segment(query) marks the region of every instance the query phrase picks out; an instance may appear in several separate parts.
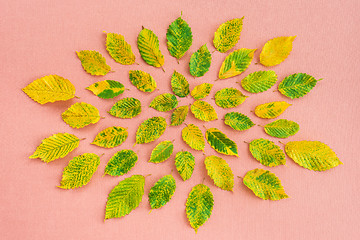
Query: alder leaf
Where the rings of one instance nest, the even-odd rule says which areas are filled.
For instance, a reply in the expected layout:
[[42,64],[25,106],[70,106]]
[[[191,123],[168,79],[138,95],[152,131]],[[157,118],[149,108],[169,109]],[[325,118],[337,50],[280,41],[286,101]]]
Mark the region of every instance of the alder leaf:
[[192,149],[197,150],[202,150],[203,152],[205,145],[205,141],[203,135],[201,131],[197,126],[193,124],[188,124],[182,131],[182,138]]
[[265,44],[260,55],[260,63],[265,66],[274,66],[279,64],[285,60],[289,55],[292,49],[292,43],[296,37],[297,36],[292,36],[288,37],[280,37],[274,38],[265,43]]
[[191,91],[191,96],[195,99],[197,100],[202,99],[208,96],[213,86],[213,84],[205,83],[198,85]]
[[172,155],[174,147],[172,141],[161,141],[152,151],[151,156],[149,162],[155,163],[159,163],[163,162],[169,158]]
[[191,226],[195,231],[197,233],[199,227],[203,225],[208,219],[211,215],[214,203],[213,195],[210,190],[210,188],[203,184],[199,184],[194,186],[188,196],[186,204],[186,211],[187,217]]
[[169,111],[172,110],[177,107],[178,103],[178,101],[175,95],[168,93],[163,93],[165,94],[161,94],[154,98],[150,104],[149,107],[153,108],[158,111],[163,112]]
[[307,74],[303,73],[298,73],[286,77],[283,81],[279,83],[278,89],[281,94],[292,99],[299,98],[305,95],[316,85],[317,81],[320,81],[321,79],[317,80],[313,77]]
[[220,188],[224,190],[231,191],[233,191],[234,181],[234,176],[232,171],[230,167],[227,162],[223,159],[219,157],[215,156],[207,156],[204,161],[207,172],[210,177],[214,182],[215,185]]
[[233,155],[238,157],[237,147],[236,143],[229,139],[226,135],[216,128],[211,128],[206,130],[206,134],[205,136],[207,141],[212,148],[219,153],[221,153],[227,155]]
[[336,155],[334,151],[330,147],[323,143],[318,141],[294,141],[288,142],[285,146],[285,151],[287,155],[299,165],[310,170],[319,171],[324,171],[330,169],[339,165],[343,164]]
[[119,182],[119,184],[112,189],[108,196],[105,213],[105,220],[113,218],[120,218],[128,214],[133,210],[138,207],[141,201],[144,194],[144,188],[145,180],[144,176],[140,175],[134,175],[130,177],[123,180]]
[[113,176],[121,176],[127,173],[133,168],[136,163],[138,159],[138,157],[136,153],[132,150],[123,150],[116,152],[111,158],[105,167],[105,171],[104,175],[107,174]]
[[171,87],[174,94],[180,97],[186,97],[189,93],[190,92],[189,88],[189,84],[185,77],[181,74],[174,70],[174,72],[171,78]]
[[253,157],[257,160],[262,164],[266,166],[271,167],[282,165],[285,165],[286,161],[284,152],[280,149],[280,147],[276,145],[271,141],[270,141],[266,139],[259,138],[261,139],[256,139],[250,142],[249,145],[249,149]]
[[82,66],[86,72],[92,75],[98,76],[102,76],[106,75],[110,70],[111,72],[111,67],[106,64],[106,60],[99,52],[95,51],[85,50],[83,50],[79,52],[76,52],[79,59],[80,59]]
[[243,95],[240,91],[234,88],[226,88],[219,90],[215,95],[215,102],[219,107],[226,108],[231,108],[236,107],[244,102],[248,96]]
[[41,144],[37,147],[35,151],[29,158],[32,159],[39,158],[43,161],[47,163],[57,159],[65,157],[67,155],[79,146],[80,139],[73,134],[65,133],[58,133],[51,136],[42,140]]
[[201,100],[196,100],[191,106],[191,111],[195,117],[196,118],[203,121],[211,121],[219,119],[215,110],[210,104],[206,102]]
[[126,128],[113,126],[114,127],[109,127],[103,130],[99,133],[97,135],[94,140],[91,144],[98,145],[96,146],[107,148],[112,148],[120,145],[127,139],[128,135],[127,129]]
[[100,163],[100,159],[99,156],[93,153],[84,153],[84,154],[77,156],[70,160],[68,164],[64,169],[61,182],[59,188],[66,189],[72,189],[81,187],[88,184],[91,179],[93,175],[96,171]]
[[82,128],[90,124],[94,124],[98,122],[100,119],[100,117],[98,109],[91,105],[84,102],[77,102],[71,106],[64,112],[62,114],[62,118],[70,127],[75,128]]
[[117,81],[111,80],[105,80],[103,81],[97,82],[93,84],[86,88],[86,89],[91,91],[94,94],[100,98],[105,99],[109,99],[118,96],[123,93],[125,89],[124,86],[124,85]]
[[116,117],[125,119],[132,118],[140,114],[141,112],[141,102],[137,99],[130,97],[128,97],[120,100],[113,105],[109,112],[109,114],[110,114]]
[[183,180],[184,181],[188,180],[191,176],[192,176],[195,164],[195,159],[193,155],[190,152],[186,151],[181,151],[177,153],[175,159],[175,165],[178,172]]
[[181,106],[176,108],[173,112],[171,116],[171,126],[178,126],[182,124],[185,120],[189,109],[187,105],[185,106]]
[[236,18],[228,21],[220,25],[214,35],[213,43],[215,47],[219,52],[224,53],[233,48],[239,40],[242,29],[243,21],[244,17],[240,18]]
[[199,77],[203,76],[207,71],[208,73],[211,63],[211,54],[208,49],[205,43],[204,45],[199,48],[195,53],[193,53],[190,59],[189,65],[190,69],[190,74],[195,77]]
[[267,70],[269,71],[257,71],[250,74],[243,79],[241,80],[241,84],[244,89],[249,92],[254,93],[258,93],[263,92],[271,88],[275,84],[277,80],[277,76],[275,72],[271,70]]
[[229,112],[231,113],[227,113],[224,117],[224,123],[229,126],[235,130],[243,131],[248,129],[255,125],[251,120],[250,118],[243,114],[236,112]]
[[61,101],[65,101],[71,99],[75,97],[75,88],[73,84],[68,80],[64,78],[57,75],[49,75],[35,80],[21,90],[26,93],[29,97],[40,104],[44,104],[50,102]]
[[240,74],[246,70],[250,64],[253,58],[255,50],[257,49],[249,49],[241,48],[243,49],[236,50],[229,54],[225,59],[221,66],[219,73],[219,79],[224,79],[232,77]]
[[162,117],[152,117],[142,122],[140,126],[138,128],[136,134],[136,144],[140,144],[147,143],[151,142],[159,138],[164,132],[167,126],[166,120]]
[[142,58],[148,64],[155,67],[162,67],[164,64],[164,57],[161,52],[159,48],[159,41],[157,36],[150,30],[143,27],[142,31],[139,33],[137,41],[138,48]]
[[265,200],[278,200],[285,199],[289,197],[285,192],[281,182],[276,175],[268,171],[261,169],[255,169],[246,173],[245,177],[243,179],[244,184],[251,190],[253,191],[256,196]]
[[287,138],[287,137],[295,135],[299,130],[299,125],[295,122],[288,120],[284,119],[280,119],[265,125],[264,128],[265,131],[268,135],[279,138]]
[[255,113],[258,117],[263,118],[269,119],[271,118],[275,118],[282,114],[291,104],[288,103],[284,101],[280,101],[276,102],[272,102],[259,105],[255,108]]
[[176,187],[176,183],[174,177],[171,175],[166,175],[157,181],[154,185],[150,190],[149,195],[149,202],[151,209],[157,209],[163,207],[166,203],[170,201],[175,191]]
[[122,35],[114,33],[107,33],[106,44],[106,48],[109,53],[114,60],[119,63],[123,65],[131,65],[135,63],[135,56],[132,51],[131,46],[131,45],[127,43]]
[[153,92],[157,87],[157,85],[154,79],[149,73],[139,70],[133,70],[129,71],[129,77],[132,84],[139,90],[143,92]]

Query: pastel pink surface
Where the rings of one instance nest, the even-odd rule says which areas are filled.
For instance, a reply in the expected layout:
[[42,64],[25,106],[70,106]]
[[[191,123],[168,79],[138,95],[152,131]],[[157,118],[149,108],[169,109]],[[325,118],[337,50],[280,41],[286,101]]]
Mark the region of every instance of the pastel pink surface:
[[[0,28],[1,119],[0,232],[2,239],[244,239],[358,239],[359,233],[359,145],[360,70],[359,65],[360,5],[358,0],[344,1],[177,1],[56,1],[35,0],[9,1],[1,0],[2,16]],[[236,176],[244,176],[247,171],[256,168],[270,169],[281,179],[289,199],[273,202],[260,200],[236,178],[233,194],[217,188],[206,174],[202,152],[192,151],[182,141],[180,133],[183,126],[169,127],[161,138],[150,144],[134,146],[136,130],[141,121],[153,116],[163,116],[169,121],[171,113],[161,113],[147,107],[156,94],[170,92],[170,77],[174,69],[188,77],[191,87],[204,82],[215,83],[214,88],[206,100],[213,105],[221,119],[226,112],[237,111],[249,115],[256,124],[265,124],[271,121],[259,119],[251,112],[257,105],[271,101],[283,100],[293,104],[281,117],[295,121],[300,124],[300,132],[287,140],[319,140],[329,145],[344,164],[326,172],[314,172],[301,168],[287,157],[287,166],[265,168],[252,158],[244,141],[265,137],[277,142],[278,139],[270,138],[257,126],[244,132],[233,131],[220,120],[204,124],[207,128],[218,127],[238,144],[240,158],[224,156]],[[235,78],[214,82],[221,64],[227,54],[214,53],[210,70],[204,77],[195,80],[189,75],[188,62],[192,53],[206,42],[211,52],[215,49],[212,44],[213,34],[220,24],[230,19],[245,16],[242,34],[236,48],[257,48],[254,61],[245,73]],[[268,69],[276,71],[280,80],[289,74],[305,72],[323,80],[306,96],[300,99],[290,100],[272,89],[264,93],[254,94],[247,93],[236,83],[249,73]],[[133,174],[151,174],[146,180],[145,193],[140,207],[124,218],[103,221],[107,195],[119,181]],[[70,80],[76,86],[76,95],[82,98],[40,106],[20,90],[33,80],[49,74],[57,74]],[[105,153],[101,158],[101,165],[88,186],[75,190],[63,190],[56,187],[60,182],[63,169],[71,158],[84,152]],[[185,203],[189,192],[194,185],[202,182],[203,178],[214,194],[215,203],[211,218],[200,228],[197,235],[189,225],[185,213]],[[68,132],[87,139],[80,142],[80,147],[63,159],[46,164],[37,159],[28,159],[42,139],[59,132]],[[156,165],[147,162],[152,149],[159,141],[175,139],[175,151],[190,150],[196,157],[195,171],[191,179],[183,183],[175,168],[173,155],[167,162]],[[178,65],[166,48],[166,30],[169,24],[180,16],[180,11],[193,30],[193,44]],[[142,26],[152,29],[159,37],[161,50],[165,57],[165,73],[146,64],[141,58],[136,46],[136,38]],[[270,68],[257,64],[262,46],[272,37],[297,35],[291,55],[280,65]],[[74,103],[81,100],[97,107],[105,118],[96,124],[77,130],[71,128],[62,121],[61,113]],[[140,65],[123,66],[112,60],[105,48],[103,31],[121,33],[130,44]],[[172,172],[177,182],[177,188],[172,200],[162,209],[150,211],[147,195],[151,186],[161,177]],[[139,161],[129,173],[121,177],[102,176],[107,161],[116,152],[128,148],[138,152]],[[75,52],[84,49],[100,51],[115,72],[102,77],[91,76],[83,70]],[[109,150],[90,145],[96,134],[103,129],[114,125],[128,127],[129,138],[122,146]],[[117,100],[130,96],[140,99],[144,107],[142,114],[132,120],[120,120],[106,113]],[[114,99],[102,101],[84,88],[95,82],[108,79],[118,80],[131,90]],[[212,99],[215,92],[225,86],[238,88],[249,97],[241,106],[227,111],[217,107]],[[151,73],[157,81],[160,90],[150,94],[141,93],[130,83],[127,72],[132,69],[140,69]],[[190,114],[186,121],[202,127],[203,123]],[[206,145],[206,154],[222,156]],[[179,105],[192,103],[191,97],[182,98]]]

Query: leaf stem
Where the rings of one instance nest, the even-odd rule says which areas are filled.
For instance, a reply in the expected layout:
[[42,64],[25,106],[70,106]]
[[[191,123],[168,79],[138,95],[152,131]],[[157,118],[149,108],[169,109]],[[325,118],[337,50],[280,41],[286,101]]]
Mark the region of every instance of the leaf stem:
[[76,96],[74,96],[75,98],[80,99],[80,97]]
[[143,177],[146,178],[152,175],[150,174],[148,174]]
[[165,71],[165,70],[162,65],[161,68],[163,71],[164,73]]

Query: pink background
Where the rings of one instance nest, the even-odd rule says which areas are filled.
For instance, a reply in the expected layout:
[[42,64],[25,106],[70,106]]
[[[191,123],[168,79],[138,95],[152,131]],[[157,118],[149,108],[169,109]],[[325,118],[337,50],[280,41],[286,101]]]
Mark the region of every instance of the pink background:
[[[358,239],[359,233],[359,132],[360,50],[359,43],[360,5],[358,0],[346,1],[255,1],[95,1],[1,0],[0,74],[1,78],[1,124],[0,227],[1,239],[254,239]],[[226,159],[236,176],[244,176],[246,172],[255,168],[269,169],[280,178],[290,199],[274,202],[260,200],[236,178],[233,193],[218,189],[206,174],[202,153],[190,149],[181,139],[180,132],[183,126],[169,127],[161,138],[150,144],[133,146],[137,127],[144,120],[155,115],[166,117],[168,124],[171,112],[161,113],[147,107],[156,94],[170,92],[170,77],[174,69],[187,76],[191,87],[204,82],[213,82],[226,55],[215,51],[210,70],[204,77],[193,79],[188,72],[188,62],[192,53],[205,43],[213,51],[213,33],[221,23],[233,18],[245,16],[241,38],[236,48],[257,48],[254,60],[249,69],[241,76],[216,82],[210,96],[206,100],[214,106],[220,118],[228,111],[238,111],[250,116],[256,124],[265,124],[269,122],[258,118],[250,112],[259,104],[283,99],[293,104],[281,117],[298,122],[301,128],[297,135],[282,141],[299,140],[318,140],[326,143],[333,149],[344,164],[331,170],[319,173],[303,169],[287,158],[287,166],[265,168],[250,156],[246,142],[261,137],[279,141],[268,137],[258,125],[244,132],[236,132],[219,121],[205,123],[207,128],[218,127],[238,144],[240,158],[217,155]],[[260,51],[265,42],[273,37],[297,35],[291,55],[285,62],[273,68],[281,80],[290,73],[305,72],[323,80],[305,97],[291,101],[274,91],[277,85],[265,93],[255,94],[246,93],[236,82],[253,71],[268,69],[258,64]],[[104,211],[108,193],[121,180],[134,174],[151,174],[146,180],[145,193],[141,205],[127,217],[104,221]],[[33,80],[49,74],[58,74],[72,81],[76,88],[76,94],[82,98],[40,106],[20,90]],[[62,190],[56,187],[60,182],[63,169],[71,158],[84,152],[105,153],[101,158],[101,164],[88,186],[75,190]],[[184,206],[188,193],[194,185],[201,183],[204,178],[214,195],[215,203],[211,218],[201,227],[197,236],[187,222]],[[69,132],[88,139],[81,142],[79,148],[63,159],[46,164],[37,159],[28,159],[42,139],[59,132]],[[196,167],[191,179],[184,183],[174,168],[174,155],[167,161],[158,165],[147,163],[152,148],[160,141],[175,139],[175,153],[181,150],[189,150],[196,156]],[[191,26],[194,38],[193,45],[178,65],[166,48],[166,29],[171,22],[181,15]],[[165,73],[146,64],[141,58],[136,46],[136,39],[142,25],[153,30],[159,37],[161,50],[165,57]],[[84,101],[97,107],[105,118],[96,124],[77,130],[71,128],[62,121],[61,113],[77,101]],[[103,31],[121,33],[130,44],[140,65],[122,66],[111,59],[105,48]],[[147,195],[151,186],[161,177],[172,172],[177,182],[177,188],[172,200],[164,208],[150,212]],[[106,163],[115,152],[127,148],[135,150],[140,156],[136,166],[123,177],[102,177]],[[75,52],[84,49],[101,51],[115,72],[103,77],[93,77],[83,70]],[[122,146],[109,150],[90,145],[96,134],[103,129],[114,125],[129,127],[129,138]],[[140,98],[144,112],[133,120],[120,120],[106,113],[118,99],[130,96]],[[85,89],[91,83],[107,79],[119,80],[130,90],[115,99],[101,100]],[[250,97],[239,107],[229,110],[219,109],[211,98],[216,91],[226,86],[238,88]],[[158,83],[160,91],[144,95],[129,83],[128,74],[130,69],[142,69],[152,74]],[[202,127],[203,123],[190,114],[186,121]],[[180,106],[193,102],[191,96],[180,100]],[[206,155],[217,154],[206,143]]]

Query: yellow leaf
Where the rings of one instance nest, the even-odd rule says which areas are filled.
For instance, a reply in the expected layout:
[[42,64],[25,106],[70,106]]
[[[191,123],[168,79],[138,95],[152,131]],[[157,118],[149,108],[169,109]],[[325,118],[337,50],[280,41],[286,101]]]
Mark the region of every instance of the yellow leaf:
[[275,118],[282,114],[291,104],[288,103],[284,101],[280,101],[276,102],[272,102],[259,105],[255,108],[255,114],[259,117],[268,119]]
[[182,131],[182,138],[192,149],[197,150],[204,150],[205,145],[205,141],[201,131],[197,126],[193,124],[188,124]]
[[107,34],[106,43],[106,48],[109,53],[114,60],[119,63],[125,65],[131,65],[135,63],[135,56],[132,52],[131,46],[127,43],[122,35],[114,33],[109,33]]
[[100,120],[100,117],[98,109],[91,105],[83,102],[79,102],[74,104],[70,107],[64,112],[62,114],[62,119],[70,126],[74,128],[82,128],[90,124],[94,124]]
[[126,128],[113,126],[114,127],[109,127],[103,130],[99,133],[97,135],[94,140],[91,144],[98,145],[96,146],[107,148],[112,148],[120,145],[127,139],[128,135],[127,129]]
[[224,53],[234,47],[239,40],[242,29],[243,21],[244,17],[240,18],[236,18],[228,21],[220,25],[214,35],[213,43],[215,47],[219,52]]
[[264,65],[265,66],[274,66],[279,64],[285,60],[288,56],[290,53],[292,49],[292,43],[296,37],[297,36],[292,36],[288,37],[280,37],[272,39],[265,43],[265,44],[260,55],[260,63]]
[[227,56],[221,66],[219,73],[219,79],[224,79],[232,77],[240,74],[246,70],[250,64],[253,58],[255,50],[257,49],[249,49],[243,48],[234,51]]
[[84,51],[76,52],[78,57],[80,60],[83,67],[85,71],[92,75],[98,76],[102,76],[107,74],[110,70],[111,72],[111,67],[106,64],[106,60],[105,59],[99,52],[95,51],[83,50]]
[[207,156],[204,162],[208,173],[208,174],[213,181],[216,186],[224,190],[231,191],[233,191],[234,181],[234,176],[232,171],[230,167],[227,162],[223,159],[219,157],[215,156]]
[[214,109],[210,104],[206,102],[201,100],[196,100],[191,106],[191,111],[197,119],[204,121],[210,121],[217,120],[218,118],[217,114]]
[[143,27],[142,31],[139,33],[137,41],[139,51],[141,55],[141,56],[146,63],[155,67],[162,67],[164,64],[164,57],[161,52],[159,48],[159,41],[157,36],[150,30]]

